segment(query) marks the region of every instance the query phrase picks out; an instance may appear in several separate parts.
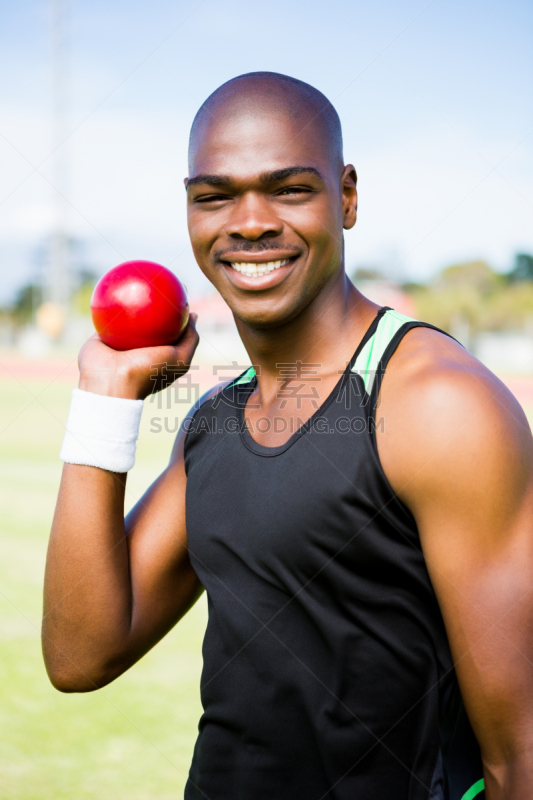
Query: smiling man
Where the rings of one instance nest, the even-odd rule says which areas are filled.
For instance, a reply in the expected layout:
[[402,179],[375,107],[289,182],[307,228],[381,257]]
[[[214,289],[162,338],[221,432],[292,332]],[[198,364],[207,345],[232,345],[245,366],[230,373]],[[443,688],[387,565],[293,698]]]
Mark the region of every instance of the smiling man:
[[356,290],[344,273],[343,231],[356,224],[356,170],[343,162],[340,120],[326,97],[305,83],[273,73],[252,73],[226,83],[203,104],[192,126],[187,181],[189,231],[197,263],[230,306],[253,367],[226,386],[215,388],[193,408],[178,436],[169,465],[124,521],[124,488],[143,398],[151,391],[151,365],[166,362],[183,375],[198,343],[193,319],[178,345],[119,353],[92,337],[80,353],[80,387],[74,397],[63,454],[65,464],[47,562],[42,643],[51,682],[62,691],[92,691],[110,682],[136,662],[174,626],[205,588],[209,606],[202,680],[203,715],[185,794],[187,800],[354,800],[525,800],[533,797],[533,650],[530,631],[533,606],[533,445],[524,412],[500,382],[451,338],[427,325],[374,305]]

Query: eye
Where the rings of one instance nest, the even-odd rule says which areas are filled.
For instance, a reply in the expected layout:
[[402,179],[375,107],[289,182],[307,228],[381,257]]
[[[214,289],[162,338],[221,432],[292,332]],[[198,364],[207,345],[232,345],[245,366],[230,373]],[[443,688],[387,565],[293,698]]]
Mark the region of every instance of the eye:
[[208,203],[219,202],[224,201],[230,199],[228,196],[219,194],[210,194],[197,197],[195,200],[196,203]]
[[312,190],[308,187],[298,186],[289,186],[285,187],[278,192],[278,196],[285,196],[296,195],[306,193],[311,193]]

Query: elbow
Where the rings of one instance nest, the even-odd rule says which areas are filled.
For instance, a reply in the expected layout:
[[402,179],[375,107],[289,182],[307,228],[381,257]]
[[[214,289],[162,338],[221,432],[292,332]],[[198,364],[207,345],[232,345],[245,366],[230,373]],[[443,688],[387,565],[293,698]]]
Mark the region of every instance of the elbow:
[[104,687],[113,681],[130,666],[130,662],[121,654],[114,653],[111,657],[105,649],[70,647],[64,641],[60,645],[49,637],[43,629],[42,648],[44,664],[50,682],[55,689],[63,693],[86,693],[95,691]]
[[77,670],[69,670],[62,668],[52,667],[47,664],[46,669],[50,682],[56,690],[62,693],[88,693],[102,688],[113,680],[112,676],[94,672],[88,674]]
[[44,649],[43,655],[46,671],[51,684],[58,691],[64,693],[85,693],[95,691],[105,686],[114,680],[119,675],[121,671],[99,664],[75,664],[73,659],[62,657],[53,657]]
[[80,664],[80,659],[66,653],[64,649],[52,644],[49,638],[43,635],[42,648],[44,664],[50,682],[55,689],[63,693],[78,693],[94,691],[104,685],[100,676],[94,668],[88,669],[87,664]]
[[59,692],[67,694],[74,693],[85,693],[97,690],[105,684],[99,684],[95,682],[90,682],[87,680],[74,675],[68,675],[64,673],[54,673],[48,672],[48,676],[51,684]]

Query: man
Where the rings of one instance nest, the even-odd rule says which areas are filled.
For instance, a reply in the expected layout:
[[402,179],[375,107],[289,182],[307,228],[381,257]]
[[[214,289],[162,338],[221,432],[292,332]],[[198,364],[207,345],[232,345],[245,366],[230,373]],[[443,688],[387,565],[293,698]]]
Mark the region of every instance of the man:
[[[325,96],[302,82],[272,73],[251,73],[224,84],[202,105],[191,130],[187,187],[189,231],[197,262],[230,306],[254,368],[203,398],[180,430],[169,465],[123,523],[125,467],[113,467],[116,448],[131,446],[134,436],[123,434],[122,444],[105,432],[116,409],[127,416],[150,391],[152,363],[189,364],[197,342],[193,321],[176,346],[115,353],[93,337],[80,352],[80,401],[89,411],[72,410],[63,455],[65,465],[47,562],[43,640],[46,665],[53,684],[62,691],[92,691],[121,675],[169,631],[206,588],[209,606],[202,681],[203,713],[185,798],[280,800],[408,800],[530,800],[533,795],[533,676],[530,626],[533,610],[533,450],[530,431],[522,410],[500,382],[449,336],[370,303],[345,277],[342,232],[356,224],[356,170],[343,162],[340,122]],[[78,440],[98,452],[94,459],[77,456]]]

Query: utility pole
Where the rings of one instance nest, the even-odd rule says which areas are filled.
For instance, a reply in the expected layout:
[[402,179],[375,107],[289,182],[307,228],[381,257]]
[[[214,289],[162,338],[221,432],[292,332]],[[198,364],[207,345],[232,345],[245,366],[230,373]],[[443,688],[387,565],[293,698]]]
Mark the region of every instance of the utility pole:
[[65,199],[67,188],[67,146],[65,140],[68,134],[68,60],[67,41],[68,19],[68,0],[49,0],[51,16],[52,84],[52,155],[53,171],[52,175],[54,212],[54,220],[51,241],[50,254],[45,292],[46,300],[56,306],[59,313],[67,314],[71,285],[68,233],[68,205]]

